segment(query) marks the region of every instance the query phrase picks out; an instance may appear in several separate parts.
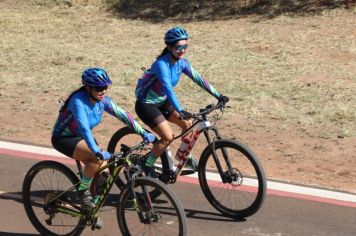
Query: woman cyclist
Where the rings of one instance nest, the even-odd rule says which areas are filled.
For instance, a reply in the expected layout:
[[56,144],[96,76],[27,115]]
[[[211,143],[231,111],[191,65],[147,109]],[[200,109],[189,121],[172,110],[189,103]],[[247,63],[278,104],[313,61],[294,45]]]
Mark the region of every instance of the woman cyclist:
[[52,134],[52,144],[55,149],[64,154],[76,160],[82,161],[85,164],[83,176],[78,191],[78,195],[81,201],[82,207],[89,209],[96,206],[88,188],[97,169],[103,162],[96,159],[98,156],[100,160],[106,160],[111,157],[110,153],[101,149],[98,145],[93,135],[91,130],[101,122],[103,113],[105,111],[114,116],[129,126],[145,140],[149,142],[153,142],[155,138],[151,133],[145,131],[133,118],[130,114],[126,112],[114,103],[112,99],[106,96],[108,86],[112,84],[112,81],[104,70],[100,68],[87,68],[82,75],[82,87],[72,93],[67,99],[59,111],[59,115],[54,127]]
[[[154,176],[152,168],[157,157],[161,155],[174,138],[174,134],[169,122],[173,123],[179,126],[183,133],[191,124],[190,118],[191,114],[182,108],[173,89],[178,83],[183,72],[186,75],[202,88],[220,101],[228,102],[229,98],[221,94],[212,86],[195,70],[187,59],[183,58],[187,50],[189,37],[187,31],[180,27],[174,27],[166,32],[164,39],[166,46],[153,64],[150,69],[145,71],[143,75],[138,81],[135,93],[137,98],[135,108],[137,114],[141,120],[160,136],[160,140],[154,144],[150,154],[143,165],[143,169],[147,175]],[[187,163],[191,168],[196,169],[197,165],[196,161],[190,156]]]

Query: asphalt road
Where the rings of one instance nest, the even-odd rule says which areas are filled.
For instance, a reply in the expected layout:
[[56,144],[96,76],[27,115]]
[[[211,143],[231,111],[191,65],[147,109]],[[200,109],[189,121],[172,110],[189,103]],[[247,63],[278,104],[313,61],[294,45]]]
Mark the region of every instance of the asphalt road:
[[[256,235],[261,236],[274,235],[278,236],[287,235],[303,236],[318,235],[323,236],[327,235],[332,236],[352,236],[356,235],[356,208],[341,206],[313,201],[280,196],[268,195],[262,209],[254,215],[242,221],[235,221],[225,217],[211,207],[201,191],[199,185],[178,182],[174,185],[170,185],[176,193],[182,202],[185,209],[188,221],[189,235],[197,236],[220,235]],[[39,235],[29,221],[24,210],[21,197],[21,191],[23,179],[28,169],[39,160],[4,155],[0,155],[0,236]],[[112,194],[108,200],[107,205],[103,209],[101,215],[105,225],[103,229],[99,231],[91,231],[90,228],[85,229],[83,235],[121,235],[116,220],[116,213],[114,207],[118,190],[114,189]]]

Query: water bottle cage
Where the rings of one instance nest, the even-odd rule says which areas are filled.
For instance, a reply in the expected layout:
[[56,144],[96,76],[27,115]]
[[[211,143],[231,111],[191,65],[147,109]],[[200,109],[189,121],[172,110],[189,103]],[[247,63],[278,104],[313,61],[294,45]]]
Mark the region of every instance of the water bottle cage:
[[187,149],[183,151],[179,150],[178,151],[178,160],[179,162],[183,162],[189,154],[190,151],[187,147]]

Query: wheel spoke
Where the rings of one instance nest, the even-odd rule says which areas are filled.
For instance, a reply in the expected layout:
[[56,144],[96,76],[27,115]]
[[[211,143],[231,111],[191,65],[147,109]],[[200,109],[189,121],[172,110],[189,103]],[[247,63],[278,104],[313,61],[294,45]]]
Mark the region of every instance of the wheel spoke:
[[81,225],[79,217],[74,217],[56,210],[58,205],[62,207],[66,206],[65,201],[69,200],[74,201],[75,199],[75,192],[64,195],[58,199],[54,200],[59,193],[62,193],[75,184],[78,180],[75,175],[62,165],[56,162],[44,161],[46,162],[36,164],[37,168],[32,168],[36,171],[29,171],[25,178],[23,189],[23,195],[26,212],[32,223],[41,234],[48,235],[70,235],[74,232],[80,232],[84,226]]
[[[262,204],[265,194],[266,183],[263,170],[256,157],[241,145],[231,141],[224,140],[216,142],[215,146],[215,151],[218,161],[223,169],[223,177],[226,183],[222,183],[220,178],[215,178],[208,172],[213,172],[217,173],[218,168],[214,160],[211,150],[207,151],[202,159],[202,166],[199,175],[203,191],[210,203],[219,211],[231,217],[236,218],[246,217],[256,212]],[[218,173],[214,175],[219,177]]]
[[[183,235],[186,222],[184,211],[177,198],[171,196],[172,192],[168,192],[164,189],[168,187],[161,182],[159,185],[148,178],[144,179],[136,180],[137,182],[134,190],[136,194],[140,213],[142,214],[142,218],[139,217],[134,207],[133,200],[129,198],[128,190],[126,188],[123,198],[125,202],[118,211],[118,219],[120,223],[120,228],[124,227],[126,232],[130,232],[131,235]],[[154,191],[160,193],[158,198],[153,199],[148,199],[149,195],[145,194],[144,191],[150,192]]]

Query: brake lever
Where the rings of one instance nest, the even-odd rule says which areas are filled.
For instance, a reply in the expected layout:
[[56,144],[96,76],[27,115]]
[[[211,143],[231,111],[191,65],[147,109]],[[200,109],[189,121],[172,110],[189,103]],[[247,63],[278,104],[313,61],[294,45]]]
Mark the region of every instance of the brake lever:
[[200,113],[204,112],[212,108],[213,106],[214,108],[214,104],[210,104],[208,105],[204,108],[200,109],[199,112]]

